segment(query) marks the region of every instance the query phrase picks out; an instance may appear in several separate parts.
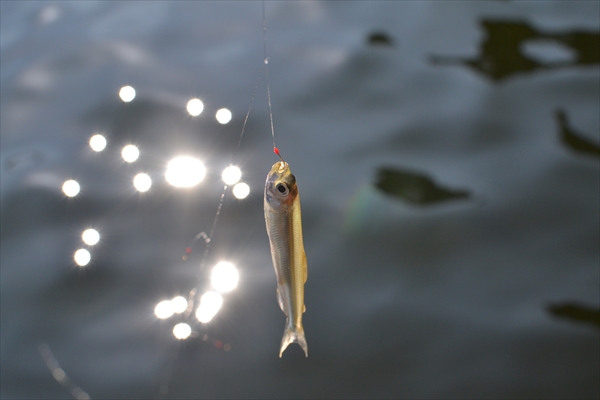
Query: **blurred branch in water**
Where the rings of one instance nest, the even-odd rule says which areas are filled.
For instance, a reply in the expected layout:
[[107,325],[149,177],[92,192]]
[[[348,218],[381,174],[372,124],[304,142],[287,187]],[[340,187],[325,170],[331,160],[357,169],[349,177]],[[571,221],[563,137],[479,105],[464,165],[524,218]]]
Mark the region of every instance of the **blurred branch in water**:
[[400,198],[412,204],[424,205],[454,199],[464,199],[470,196],[469,191],[447,189],[438,185],[426,175],[410,171],[396,169],[385,167],[378,169],[375,185],[376,188],[389,195]]
[[554,114],[560,129],[560,138],[563,145],[577,152],[589,155],[600,156],[600,146],[599,146],[584,138],[584,136],[574,131],[570,128],[566,113],[562,109],[557,109]]
[[589,323],[598,326],[600,329],[600,308],[591,307],[569,302],[560,303],[552,304],[547,307],[548,312],[555,317],[566,319],[573,322]]
[[[524,21],[506,21],[483,19],[480,23],[484,31],[484,39],[479,48],[479,55],[475,58],[449,57],[433,55],[430,59],[431,64],[444,65],[464,65],[471,68],[487,77],[493,81],[499,82],[515,74],[600,63],[600,36],[599,32],[574,31],[563,33],[549,33],[541,32]],[[572,60],[564,59],[565,55],[559,55],[558,60],[546,62],[543,55],[541,60],[537,60],[528,53],[525,46],[529,44],[542,46],[540,54],[550,55],[556,59],[556,52],[560,53],[560,46],[573,52]],[[552,44],[554,49],[547,47]]]

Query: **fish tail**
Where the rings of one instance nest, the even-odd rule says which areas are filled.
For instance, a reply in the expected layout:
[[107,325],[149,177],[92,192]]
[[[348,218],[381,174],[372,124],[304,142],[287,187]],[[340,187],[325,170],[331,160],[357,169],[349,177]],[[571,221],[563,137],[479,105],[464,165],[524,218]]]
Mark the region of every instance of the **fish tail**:
[[281,344],[280,353],[279,357],[281,358],[283,353],[290,343],[298,343],[303,350],[307,358],[308,356],[308,349],[303,328],[286,327],[283,336]]

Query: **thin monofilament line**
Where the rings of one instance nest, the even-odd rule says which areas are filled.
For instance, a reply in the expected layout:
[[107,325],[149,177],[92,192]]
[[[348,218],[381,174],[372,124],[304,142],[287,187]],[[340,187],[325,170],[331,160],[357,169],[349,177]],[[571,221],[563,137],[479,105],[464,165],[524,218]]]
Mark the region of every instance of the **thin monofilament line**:
[[252,96],[247,113],[246,114],[243,124],[241,132],[237,145],[230,163],[230,165],[233,165],[233,163],[237,155],[245,130],[251,109],[254,101],[261,78],[262,74],[262,68],[261,71],[259,75],[255,84]]
[[[223,204],[225,195],[228,185],[224,185],[223,190],[221,194],[220,199],[211,228],[208,235],[205,239],[206,244],[203,256],[200,265],[200,271],[204,270],[210,251],[211,243],[217,224]],[[238,142],[229,165],[232,166],[239,150],[243,136],[244,135],[248,120],[262,75],[262,69],[261,70],[255,84],[248,110],[245,116]],[[201,236],[200,234],[195,237],[194,244]],[[264,3],[263,5],[263,18],[264,16]],[[266,65],[262,68],[266,69]],[[272,120],[271,122],[271,128],[272,126]]]
[[[204,269],[210,250],[211,243],[217,224],[223,204],[225,195],[228,185],[224,185],[218,206],[211,228],[208,235],[205,239],[206,247],[200,265],[200,272]],[[239,150],[253,103],[255,98],[262,74],[262,69],[254,86],[254,89],[247,113],[246,114],[236,148],[229,165],[233,165],[235,159]],[[196,236],[196,240],[201,237],[200,234]]]
[[266,23],[265,0],[262,1],[263,25],[263,42],[264,58],[266,81],[267,91],[269,111],[271,131],[272,135],[273,146],[274,150],[276,147],[275,142],[274,129],[272,109],[271,100],[269,79],[268,70],[268,61],[269,61],[267,53],[267,49],[266,32],[267,28]]

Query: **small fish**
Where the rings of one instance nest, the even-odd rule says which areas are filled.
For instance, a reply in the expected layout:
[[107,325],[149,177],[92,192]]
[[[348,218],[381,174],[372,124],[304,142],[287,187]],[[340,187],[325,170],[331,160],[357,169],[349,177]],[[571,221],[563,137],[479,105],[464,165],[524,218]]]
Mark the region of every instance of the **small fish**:
[[280,357],[290,343],[298,343],[308,357],[308,350],[302,323],[302,315],[305,310],[304,299],[304,285],[307,279],[307,263],[303,243],[301,220],[300,198],[295,178],[286,162],[282,160],[274,164],[267,177],[265,186],[264,207],[266,227],[269,238],[272,258],[278,282],[277,293],[279,304],[287,319],[280,349]]

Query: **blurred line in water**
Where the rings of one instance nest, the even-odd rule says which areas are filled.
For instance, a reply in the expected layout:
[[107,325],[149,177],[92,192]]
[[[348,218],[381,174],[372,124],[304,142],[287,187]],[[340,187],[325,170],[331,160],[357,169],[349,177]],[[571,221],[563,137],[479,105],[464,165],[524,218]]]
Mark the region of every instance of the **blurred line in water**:
[[[448,57],[435,55],[430,58],[431,64],[444,65],[464,65],[482,74],[493,81],[499,82],[515,74],[583,65],[600,64],[600,33],[587,31],[572,31],[560,33],[549,33],[540,31],[525,21],[511,21],[487,19],[481,19],[480,24],[484,32],[484,38],[479,47],[479,55],[474,58]],[[547,46],[549,42],[554,42],[558,46],[564,46],[574,53],[572,60],[565,60],[561,55],[556,62],[548,62],[532,58],[529,52],[524,51],[527,43],[541,41]]]
[[547,311],[553,316],[559,318],[575,323],[586,323],[595,325],[600,328],[600,308],[596,308],[571,302],[565,302],[561,303],[550,304],[547,308]]
[[43,342],[38,346],[38,350],[47,367],[55,380],[63,386],[76,400],[88,400],[92,398],[82,389],[72,381],[61,367],[47,343]]
[[578,133],[570,128],[568,119],[566,114],[562,109],[557,109],[554,114],[559,127],[561,143],[565,146],[576,152],[588,155],[600,156],[600,147],[584,138],[584,135]]
[[423,174],[411,171],[397,169],[386,167],[382,167],[377,172],[375,187],[386,194],[399,198],[412,204],[425,205],[455,199],[465,199],[470,197],[470,192],[463,190],[458,190],[448,189],[438,185],[430,178]]

